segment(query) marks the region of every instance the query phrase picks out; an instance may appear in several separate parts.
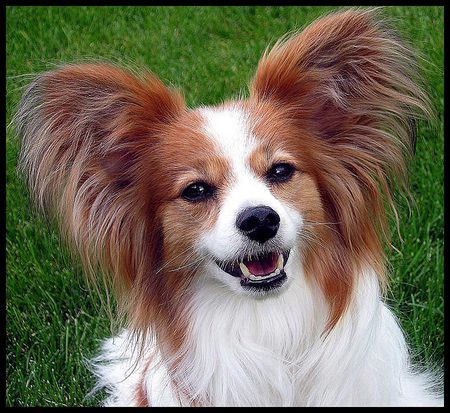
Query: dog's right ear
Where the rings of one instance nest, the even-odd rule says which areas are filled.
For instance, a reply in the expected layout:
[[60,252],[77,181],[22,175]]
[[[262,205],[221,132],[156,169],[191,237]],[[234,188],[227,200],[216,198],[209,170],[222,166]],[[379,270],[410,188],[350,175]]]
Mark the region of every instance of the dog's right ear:
[[33,192],[44,205],[63,184],[63,177],[75,179],[74,172],[78,167],[79,178],[95,174],[105,174],[104,178],[114,182],[117,186],[125,186],[132,174],[132,169],[141,148],[152,144],[152,140],[160,126],[179,114],[184,108],[183,100],[180,95],[168,89],[154,75],[147,73],[139,79],[130,73],[112,65],[100,64],[68,65],[60,69],[42,74],[30,85],[23,96],[15,117],[15,122],[22,139],[21,164],[26,173]]
[[67,66],[42,74],[28,87],[21,100],[14,122],[22,141],[20,166],[26,177],[32,193],[41,207],[56,214],[67,237],[81,254],[88,273],[97,264],[121,278],[132,280],[144,258],[133,256],[140,251],[133,252],[132,246],[148,242],[148,236],[144,233],[151,215],[143,204],[143,195],[138,189],[145,177],[142,156],[150,154],[160,129],[186,109],[181,95],[168,89],[154,75],[147,73],[139,78],[110,64],[81,64]]

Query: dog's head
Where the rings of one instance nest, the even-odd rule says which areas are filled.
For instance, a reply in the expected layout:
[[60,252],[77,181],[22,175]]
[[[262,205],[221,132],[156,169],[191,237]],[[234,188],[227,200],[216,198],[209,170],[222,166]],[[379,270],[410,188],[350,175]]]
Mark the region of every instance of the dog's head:
[[330,305],[330,325],[334,324],[345,309],[357,271],[368,264],[383,274],[382,235],[387,233],[384,202],[392,203],[391,180],[401,180],[405,170],[405,157],[410,148],[410,119],[427,108],[427,99],[419,87],[411,54],[372,12],[350,10],[318,20],[302,32],[280,41],[262,57],[250,86],[249,98],[225,102],[217,107],[186,108],[181,96],[148,73],[139,77],[111,65],[97,64],[70,65],[42,75],[26,91],[15,119],[23,138],[21,165],[40,204],[57,212],[66,233],[79,251],[88,270],[95,270],[97,264],[112,275],[135,326],[144,327],[149,323],[174,317],[194,277],[207,277],[223,285],[230,294],[242,294],[258,299],[269,294],[282,294],[297,271],[288,264],[295,256],[309,281],[318,284]]

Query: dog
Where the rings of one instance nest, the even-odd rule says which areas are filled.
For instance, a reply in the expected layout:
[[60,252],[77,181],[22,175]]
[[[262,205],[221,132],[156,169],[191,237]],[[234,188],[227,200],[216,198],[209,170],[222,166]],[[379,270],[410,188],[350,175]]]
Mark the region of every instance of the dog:
[[15,119],[21,141],[20,165],[35,200],[42,210],[58,220],[62,235],[79,255],[90,280],[104,273],[117,300],[118,314],[126,316],[126,325],[118,335],[105,341],[91,368],[97,379],[97,388],[107,389],[106,406],[442,406],[442,396],[434,387],[436,380],[432,373],[420,372],[410,364],[406,341],[396,318],[382,299],[387,282],[384,246],[389,238],[386,209],[395,209],[392,183],[397,181],[400,190],[406,190],[407,161],[413,151],[414,119],[431,115],[431,106],[419,79],[413,53],[374,10],[349,9],[322,17],[302,31],[284,37],[264,53],[252,78],[247,96],[212,107],[187,108],[180,93],[167,87],[152,73],[135,74],[110,63],[69,64],[37,76],[23,95]]

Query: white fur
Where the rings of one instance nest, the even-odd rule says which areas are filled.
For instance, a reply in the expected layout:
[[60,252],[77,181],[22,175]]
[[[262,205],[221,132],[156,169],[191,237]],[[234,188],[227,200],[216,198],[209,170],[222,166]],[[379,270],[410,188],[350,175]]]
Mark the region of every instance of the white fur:
[[[211,259],[200,270],[188,293],[191,298],[183,316],[189,321],[184,345],[172,358],[182,361],[168,371],[172,360],[162,358],[158,345],[149,338],[142,361],[132,352],[136,344],[127,331],[105,343],[100,357],[94,361],[94,370],[99,379],[98,387],[106,387],[110,395],[104,405],[124,406],[136,404],[135,393],[143,378],[150,405],[188,405],[193,400],[204,405],[223,406],[440,406],[444,402],[427,389],[429,378],[412,372],[404,336],[392,313],[381,300],[377,276],[370,268],[360,275],[348,309],[330,333],[323,335],[329,310],[321,291],[312,280],[306,280],[298,252],[298,235],[303,223],[301,215],[274,197],[266,184],[252,173],[248,165],[248,157],[257,144],[250,131],[246,114],[235,108],[223,110],[201,109],[205,120],[204,129],[219,151],[232,164],[233,174],[215,226],[199,238],[198,250],[206,256],[222,260],[234,258],[249,247],[250,241],[237,231],[235,223],[238,212],[251,205],[268,205],[280,215],[280,230],[271,245],[292,250],[285,269],[289,281],[279,291],[263,296],[244,294],[239,279],[223,272]],[[148,360],[152,360],[150,368],[143,373]]]
[[[299,273],[289,289],[279,295],[258,299],[234,294],[222,288],[219,282],[211,278],[200,284],[189,311],[191,319],[188,341],[182,351],[184,362],[171,374],[188,393],[204,403],[216,406],[443,406],[443,400],[426,389],[430,382],[425,375],[413,373],[409,364],[408,350],[401,330],[391,311],[381,302],[376,275],[370,271],[362,274],[349,310],[327,337],[321,335],[325,322],[325,303],[318,290],[305,282]],[[119,337],[106,341],[101,359],[108,362],[96,371],[100,378],[99,384],[110,389],[111,396],[104,403],[109,406],[133,405],[134,401],[130,399],[141,373],[138,367],[130,371],[134,358],[132,354],[133,342],[123,351],[128,332],[124,331]],[[149,371],[146,380],[147,392],[151,406],[188,405],[189,400],[181,398],[171,387],[168,373],[158,359]]]

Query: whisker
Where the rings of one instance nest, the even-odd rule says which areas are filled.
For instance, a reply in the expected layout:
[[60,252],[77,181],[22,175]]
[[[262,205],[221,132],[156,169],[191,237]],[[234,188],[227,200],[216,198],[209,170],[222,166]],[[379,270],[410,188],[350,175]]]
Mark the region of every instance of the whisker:
[[198,263],[198,262],[202,263],[200,262],[204,261],[204,257],[201,257],[191,262],[176,268],[170,270],[170,272],[174,272],[182,269],[187,268]]
[[330,251],[329,248],[322,243],[315,234],[303,231],[304,232],[299,232],[297,233],[300,237],[303,240],[307,242],[311,242],[320,247],[328,251]]
[[162,266],[156,271],[156,275],[157,274],[160,272],[176,259],[185,254],[189,251],[192,251],[195,247],[196,246],[191,246],[183,251],[179,254],[173,257],[169,260]]
[[305,220],[304,224],[305,224],[304,228],[318,226],[323,226],[338,234],[338,232],[335,227],[330,226],[333,225],[337,225],[341,223],[339,222],[325,222],[313,221]]
[[306,223],[320,224],[333,225],[337,225],[342,223],[340,222],[329,222],[315,221],[308,219],[305,220]]

